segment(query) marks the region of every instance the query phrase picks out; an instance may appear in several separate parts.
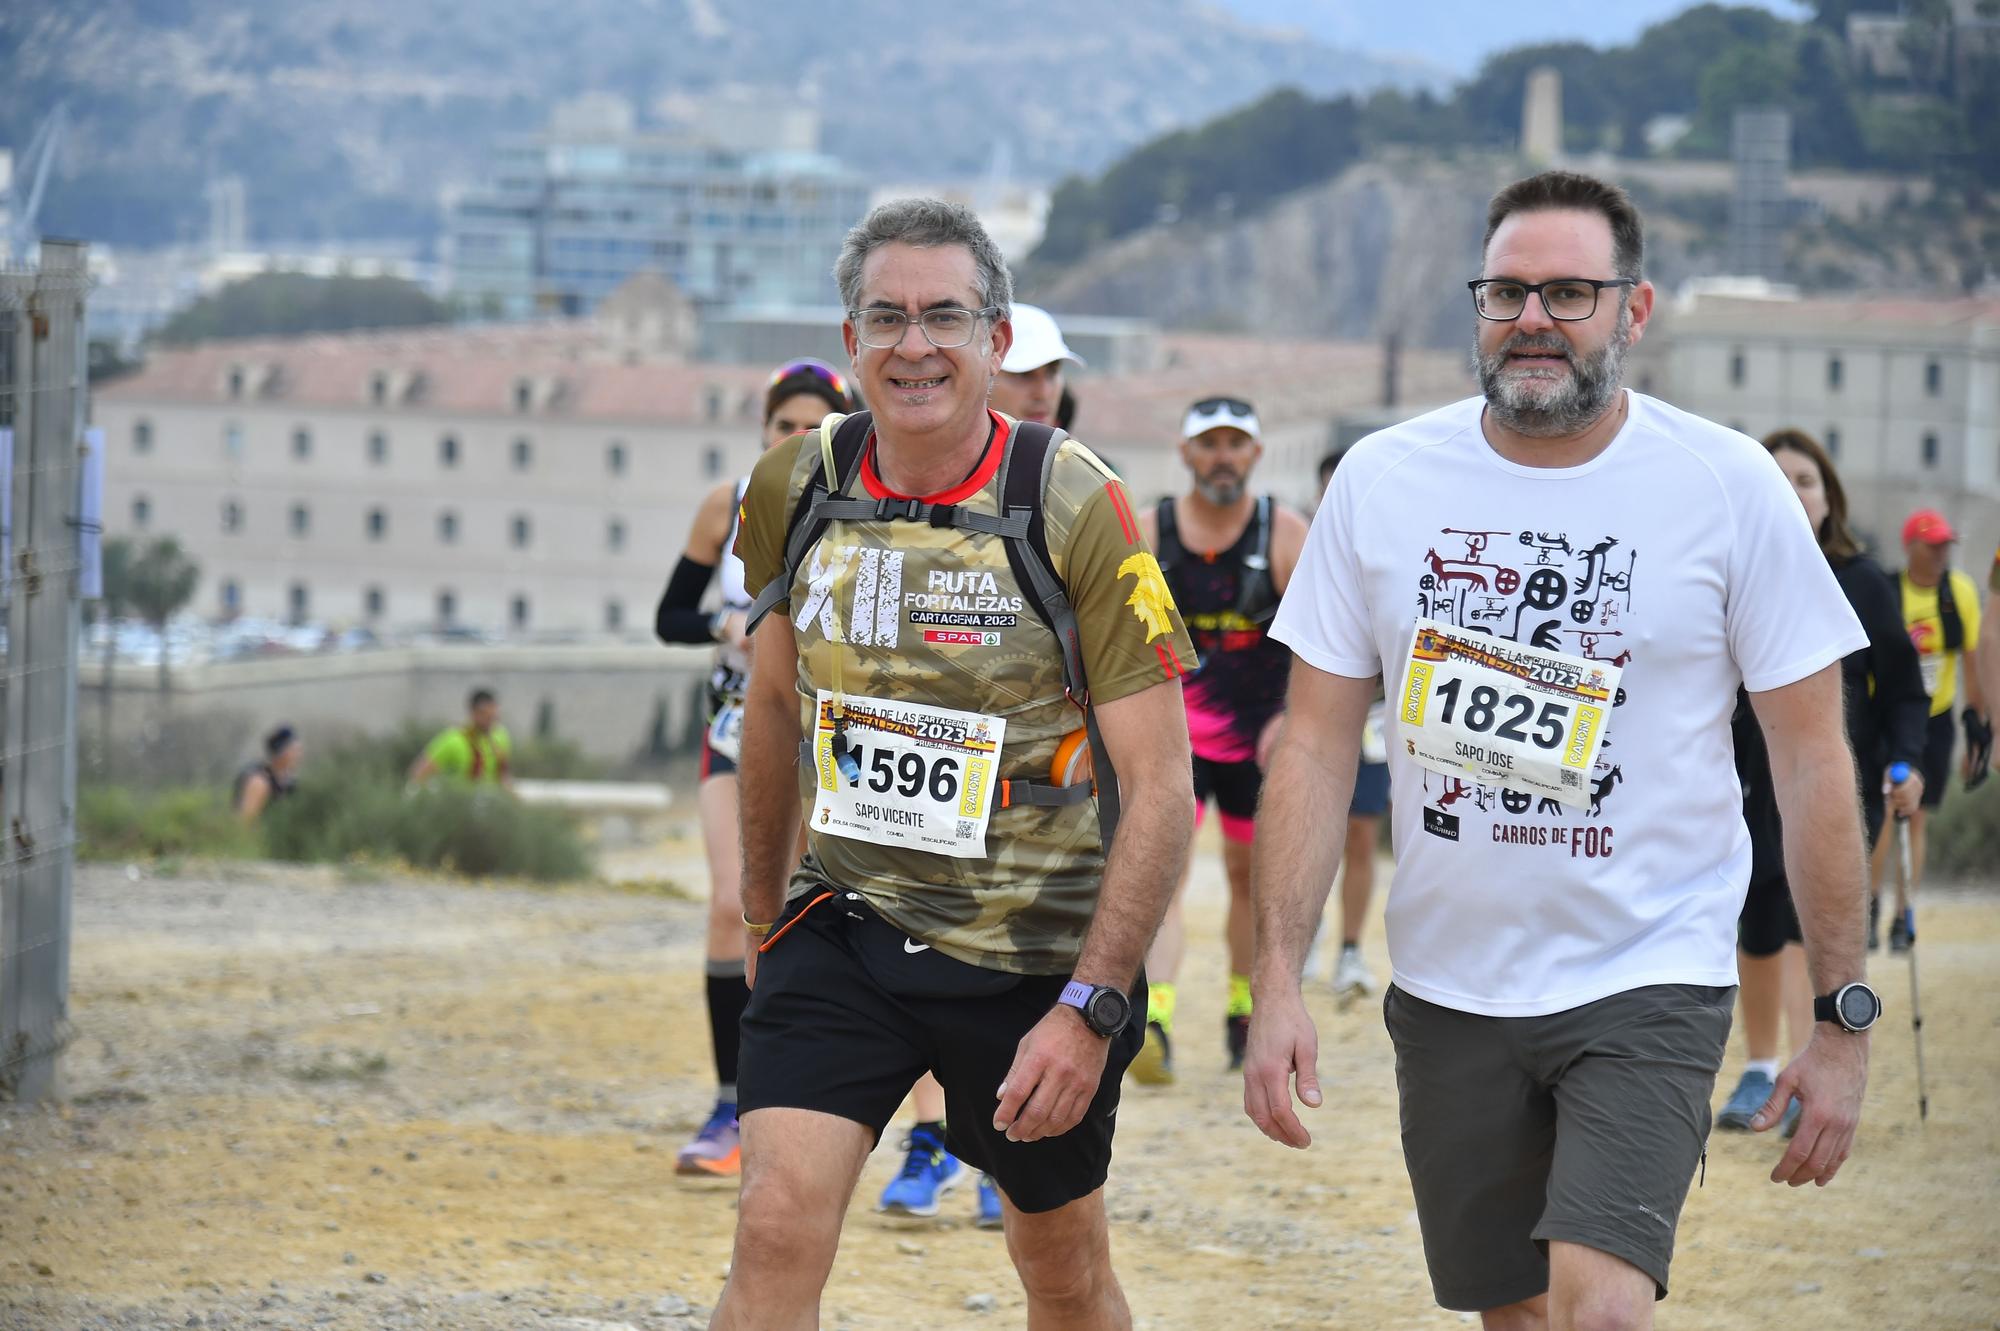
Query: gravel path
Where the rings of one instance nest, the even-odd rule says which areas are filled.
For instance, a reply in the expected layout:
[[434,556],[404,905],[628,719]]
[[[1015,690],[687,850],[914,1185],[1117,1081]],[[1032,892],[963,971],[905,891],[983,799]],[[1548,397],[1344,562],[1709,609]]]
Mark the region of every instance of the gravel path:
[[[711,1082],[699,976],[700,904],[613,889],[527,890],[431,881],[355,881],[345,872],[255,866],[204,877],[159,878],[96,865],[79,872],[67,1104],[53,1108],[0,1107],[0,1328],[397,1328],[675,1331],[704,1325],[728,1260],[733,1194],[675,1180],[671,1155],[704,1114]],[[1927,900],[1923,960],[1932,1118],[1917,1130],[1903,967],[1882,958],[1875,974],[1889,1001],[1859,1153],[1831,1190],[1790,1191],[1763,1182],[1775,1145],[1719,1135],[1682,1225],[1674,1296],[1658,1310],[1661,1328],[2000,1328],[2000,921],[1994,894],[1937,894]],[[1318,1145],[1302,1155],[1265,1143],[1240,1113],[1240,1083],[1221,1067],[1220,875],[1210,849],[1195,887],[1182,1005],[1181,1083],[1165,1091],[1128,1088],[1109,1197],[1119,1269],[1142,1328],[1464,1326],[1432,1305],[1396,1134],[1392,1066],[1373,1004],[1344,1012],[1315,990],[1331,1107],[1312,1117]],[[893,1167],[894,1130],[861,1184],[824,1307],[824,1325],[856,1330],[1020,1326],[1021,1300],[997,1237],[970,1228],[970,1188],[949,1201],[939,1222],[899,1229],[868,1211]],[[699,881],[685,844],[661,851],[662,876]]]

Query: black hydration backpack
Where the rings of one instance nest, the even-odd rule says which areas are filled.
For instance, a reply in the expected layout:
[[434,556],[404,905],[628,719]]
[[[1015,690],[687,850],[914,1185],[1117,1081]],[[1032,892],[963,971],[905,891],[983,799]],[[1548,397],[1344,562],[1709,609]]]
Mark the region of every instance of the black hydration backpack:
[[998,470],[1001,516],[975,511],[963,505],[932,503],[917,499],[849,497],[844,493],[859,469],[872,428],[872,416],[866,411],[827,418],[817,432],[821,457],[789,518],[783,569],[759,591],[747,617],[751,631],[776,604],[789,596],[791,586],[813,547],[834,521],[904,521],[1001,537],[1011,570],[1037,614],[1059,640],[1065,695],[1083,711],[1093,762],[1094,784],[1064,785],[1015,779],[1002,781],[1001,807],[1017,804],[1058,806],[1076,803],[1097,794],[1102,844],[1108,853],[1120,814],[1116,777],[1090,702],[1076,618],[1065,586],[1055,571],[1047,545],[1044,500],[1053,462],[1066,433],[1044,424],[1015,423]]

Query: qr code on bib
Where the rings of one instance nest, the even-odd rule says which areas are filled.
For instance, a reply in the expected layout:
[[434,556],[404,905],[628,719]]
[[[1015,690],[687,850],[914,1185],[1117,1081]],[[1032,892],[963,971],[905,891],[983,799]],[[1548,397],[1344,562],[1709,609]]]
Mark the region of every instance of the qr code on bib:
[[1579,789],[1583,786],[1581,774],[1573,770],[1564,770],[1561,774],[1562,782],[1566,789]]
[[970,820],[958,820],[956,836],[961,839],[972,837],[975,830],[976,824]]

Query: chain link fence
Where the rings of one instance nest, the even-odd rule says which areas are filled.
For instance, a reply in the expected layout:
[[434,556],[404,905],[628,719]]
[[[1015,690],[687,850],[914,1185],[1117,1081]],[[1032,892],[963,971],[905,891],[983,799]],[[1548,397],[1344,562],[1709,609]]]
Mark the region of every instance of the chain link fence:
[[84,313],[88,282],[83,245],[45,241],[36,269],[0,269],[0,539],[0,815],[0,1071],[0,1101],[40,1099],[58,1088],[58,1056],[67,1041],[71,887],[75,845],[76,692],[85,527],[84,413],[87,394]]

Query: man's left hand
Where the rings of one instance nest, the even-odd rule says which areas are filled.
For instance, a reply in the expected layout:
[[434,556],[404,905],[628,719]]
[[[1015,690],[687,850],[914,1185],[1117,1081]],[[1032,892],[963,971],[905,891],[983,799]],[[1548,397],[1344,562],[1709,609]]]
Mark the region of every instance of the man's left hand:
[[1783,1069],[1770,1098],[1751,1120],[1753,1129],[1762,1133],[1779,1122],[1793,1095],[1803,1103],[1798,1127],[1789,1147],[1769,1177],[1795,1187],[1811,1182],[1822,1187],[1833,1179],[1852,1149],[1868,1074],[1869,1036],[1821,1026],[1813,1035],[1805,1051]]
[[1021,1040],[1013,1063],[997,1091],[999,1102],[993,1126],[1011,1141],[1030,1142],[1060,1135],[1078,1125],[1096,1096],[1108,1059],[1108,1041],[1089,1030],[1077,1009],[1058,1004]]
[[1990,718],[1983,716],[1969,705],[1963,710],[1961,718],[1967,741],[1962,761],[1964,786],[1969,790],[1975,788],[1985,780],[1993,757],[1994,727]]

